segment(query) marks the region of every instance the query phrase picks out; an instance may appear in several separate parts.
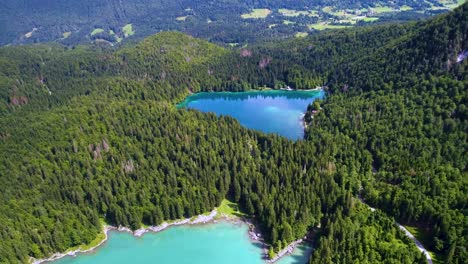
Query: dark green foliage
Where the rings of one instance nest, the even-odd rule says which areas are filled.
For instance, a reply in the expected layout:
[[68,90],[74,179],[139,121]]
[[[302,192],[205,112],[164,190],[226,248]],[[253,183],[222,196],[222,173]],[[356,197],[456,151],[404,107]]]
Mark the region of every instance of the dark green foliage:
[[408,246],[411,242],[394,224],[391,220],[382,213],[378,211],[373,212],[358,202],[352,209],[348,217],[343,216],[341,211],[338,211],[335,218],[330,220],[323,231],[323,235],[318,242],[319,246],[314,252],[310,259],[309,263],[346,263],[350,262],[357,263],[426,263],[425,257],[421,255],[419,251],[415,250]]
[[[286,17],[279,14],[278,9],[285,8],[297,10],[314,10],[323,21],[338,18],[334,15],[323,11],[324,6],[353,12],[362,8],[376,7],[382,5],[392,7],[396,11],[380,15],[383,21],[408,20],[429,16],[431,12],[425,11],[432,6],[443,6],[436,0],[423,1],[417,0],[396,0],[391,2],[379,0],[327,0],[319,1],[293,0],[289,1],[279,0],[270,1],[244,0],[214,1],[198,0],[146,0],[142,1],[92,0],[50,0],[45,2],[36,0],[3,0],[0,6],[0,45],[46,42],[56,41],[69,45],[97,40],[101,42],[113,43],[117,44],[118,39],[126,39],[123,27],[132,22],[136,38],[142,38],[161,31],[178,30],[196,37],[201,37],[217,43],[236,43],[241,44],[294,36],[296,32],[310,31],[306,25],[316,23],[319,17],[303,15],[295,17]],[[244,19],[240,16],[255,8],[270,8],[273,14],[264,19]],[[399,12],[400,8],[405,5],[413,7],[413,12]],[[291,25],[282,24],[286,19],[296,23]],[[94,29],[102,29],[100,33],[92,35]],[[66,32],[72,33],[66,39],[62,34]],[[178,17],[186,17],[184,22],[177,20]],[[26,32],[32,32],[31,36],[26,36]],[[360,21],[359,26],[367,23]],[[452,0],[453,4],[458,0]],[[444,4],[450,4],[449,0]]]
[[[100,217],[110,223],[137,229],[143,224],[156,225],[166,220],[193,216],[210,210],[226,197],[238,203],[242,209],[256,220],[271,248],[270,255],[308,233],[315,234],[315,251],[310,263],[414,263],[424,261],[414,246],[395,226],[391,216],[402,222],[419,226],[434,239],[428,248],[446,256],[447,262],[466,263],[467,143],[467,118],[466,61],[454,62],[455,57],[466,47],[466,4],[455,11],[427,22],[328,32],[308,38],[230,51],[179,33],[161,33],[134,45],[115,50],[91,46],[67,48],[57,45],[0,48],[0,226],[0,263],[28,262],[28,255],[38,258],[92,241],[101,229]],[[292,142],[281,137],[254,132],[244,128],[234,119],[188,110],[177,110],[174,105],[191,92],[217,90],[242,91],[264,86],[280,88],[288,85],[299,90],[324,85],[328,92],[326,100],[309,107],[307,137],[304,141]],[[382,209],[372,213],[354,198],[360,193],[369,204]]]

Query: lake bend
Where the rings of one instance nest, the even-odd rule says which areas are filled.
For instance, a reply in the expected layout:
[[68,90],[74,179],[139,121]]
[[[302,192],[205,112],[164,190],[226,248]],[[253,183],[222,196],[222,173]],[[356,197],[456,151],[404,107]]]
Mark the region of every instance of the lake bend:
[[323,99],[325,95],[325,91],[321,90],[304,90],[306,91],[295,90],[291,91],[283,90],[250,91],[246,92],[206,92],[198,93],[188,96],[183,102],[178,105],[179,108],[189,108],[198,110],[204,112],[212,112],[218,115],[226,115],[236,118],[244,127],[262,131],[266,133],[276,133],[290,139],[296,140],[304,138],[304,128],[303,117],[308,105],[317,99]]

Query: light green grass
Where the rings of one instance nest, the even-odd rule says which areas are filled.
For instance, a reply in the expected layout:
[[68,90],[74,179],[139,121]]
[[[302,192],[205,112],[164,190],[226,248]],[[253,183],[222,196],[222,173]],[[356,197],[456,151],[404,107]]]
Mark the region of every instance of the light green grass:
[[322,8],[322,11],[326,13],[328,13],[332,12],[332,9],[334,9],[330,6],[326,6]]
[[[432,238],[431,236],[419,228],[418,227],[410,226],[405,225],[404,227],[412,234],[416,237],[416,239],[420,241],[426,249],[427,250],[429,250],[427,246],[431,244]],[[440,264],[444,263],[443,258],[444,260],[444,256],[435,253],[431,251],[428,251],[428,252],[433,260],[433,264]]]
[[408,11],[414,9],[412,7],[405,5],[404,5],[400,7],[400,10],[403,11]]
[[[445,7],[451,9],[453,9],[463,4],[466,0],[439,0],[438,2],[442,4]],[[444,8],[439,8],[442,9]]]
[[115,40],[119,43],[124,39],[120,37],[116,34],[115,33],[113,30],[109,30],[109,34],[112,36],[114,36]]
[[179,16],[181,17],[177,17],[176,20],[179,21],[184,21],[189,17],[187,16]]
[[69,31],[68,32],[64,32],[62,35],[64,39],[68,38],[68,36],[69,38],[72,33]]
[[349,27],[351,26],[339,25],[332,25],[328,24],[321,22],[323,23],[310,24],[308,25],[309,29],[321,30],[330,29],[340,29]]
[[240,16],[244,19],[257,19],[266,18],[270,13],[271,15],[271,10],[269,9],[254,9],[249,13],[243,14]]
[[356,19],[341,19],[336,22],[340,23],[343,23],[356,24]]
[[322,7],[322,11],[331,15],[339,17],[344,17],[348,15],[348,16],[350,16],[343,11],[345,10],[336,10],[332,7],[331,6],[327,6],[323,8]]
[[91,32],[91,36],[93,36],[100,33],[104,32],[104,29],[100,28],[96,28]]
[[223,199],[220,205],[217,209],[218,213],[218,215],[237,216],[239,217],[241,216],[245,216],[246,214],[241,212],[237,203],[232,202],[226,199]]
[[283,9],[278,9],[278,12],[282,14],[283,16],[292,17],[296,17],[302,15],[307,15],[310,13],[307,11],[301,11],[288,9],[282,8]]
[[380,18],[374,17],[367,17],[363,19],[363,21],[368,22],[373,22],[378,20]]
[[287,20],[284,20],[283,23],[284,25],[288,25],[295,24],[295,22]]
[[308,36],[308,33],[306,32],[297,32],[295,35],[296,38],[302,38]]
[[125,38],[126,37],[128,37],[134,35],[135,32],[134,32],[132,24],[128,24],[126,25],[122,28]]
[[375,13],[379,13],[394,12],[395,10],[390,7],[386,6],[378,6],[370,9]]

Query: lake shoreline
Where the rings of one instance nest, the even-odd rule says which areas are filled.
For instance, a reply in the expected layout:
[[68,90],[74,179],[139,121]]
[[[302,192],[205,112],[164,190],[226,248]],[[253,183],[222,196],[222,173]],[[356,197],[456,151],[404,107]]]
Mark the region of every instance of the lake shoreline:
[[251,90],[243,92],[224,91],[222,92],[202,92],[191,94],[181,102],[175,105],[176,109],[189,109],[198,111],[204,113],[213,113],[217,116],[229,116],[234,118],[244,127],[266,133],[270,133],[277,134],[291,140],[295,141],[304,139],[306,124],[304,118],[310,105],[316,100],[321,100],[326,97],[326,87],[303,90],[284,89],[268,90]]
[[280,251],[273,259],[268,259],[267,250],[268,252],[268,246],[264,241],[256,225],[251,220],[244,217],[233,216],[219,213],[216,208],[207,215],[205,214],[198,215],[194,217],[168,222],[164,222],[157,226],[150,226],[141,228],[134,231],[127,227],[120,226],[118,227],[107,225],[103,226],[104,239],[102,240],[96,245],[86,249],[79,248],[75,250],[70,250],[63,253],[58,252],[51,255],[49,258],[37,259],[30,257],[29,262],[33,264],[49,263],[58,260],[67,256],[76,256],[79,254],[92,252],[96,250],[108,240],[110,231],[125,232],[131,233],[135,237],[140,237],[149,232],[156,233],[160,232],[172,226],[191,225],[196,225],[213,224],[219,221],[225,221],[237,224],[246,224],[248,227],[248,234],[249,238],[252,242],[261,244],[262,248],[262,259],[267,263],[273,263],[279,260],[283,257],[292,253],[295,248],[302,242],[302,238],[293,242]]
[[324,87],[320,87],[308,89],[294,89],[280,88],[276,89],[266,87],[268,88],[260,88],[262,89],[256,88],[252,89],[243,91],[211,91],[202,91],[194,92],[188,89],[187,96],[184,96],[184,99],[180,101],[176,102],[176,108],[181,108],[186,107],[184,103],[188,97],[195,95],[202,94],[207,93],[205,94],[223,93],[232,94],[243,93],[247,93],[252,92],[250,93],[259,92],[318,92],[325,91]]

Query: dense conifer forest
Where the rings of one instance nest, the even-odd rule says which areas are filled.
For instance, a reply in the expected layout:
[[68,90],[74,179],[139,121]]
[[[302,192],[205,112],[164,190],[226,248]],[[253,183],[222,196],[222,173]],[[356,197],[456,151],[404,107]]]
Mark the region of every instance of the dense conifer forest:
[[134,0],[130,1],[112,0],[82,0],[78,1],[72,0],[3,0],[0,4],[0,45],[49,42],[53,41],[67,45],[75,45],[81,43],[99,42],[114,45],[125,42],[138,40],[161,31],[176,30],[220,44],[227,45],[242,46],[247,43],[259,42],[289,38],[306,34],[312,34],[322,29],[368,25],[393,21],[417,20],[448,11],[463,3],[463,0],[396,0],[392,1],[374,0],[316,0],[312,1],[302,0],[221,0],[216,1],[198,0]]
[[[30,257],[43,258],[55,252],[91,242],[102,229],[101,218],[111,225],[123,225],[137,230],[142,224],[157,225],[164,221],[197,215],[213,209],[225,198],[237,203],[259,226],[273,252],[277,252],[295,239],[314,232],[314,251],[309,263],[425,263],[425,258],[395,224],[395,220],[416,227],[428,237],[425,246],[437,254],[442,263],[468,263],[467,207],[468,200],[467,149],[468,114],[467,65],[468,3],[453,11],[426,21],[329,31],[305,38],[255,45],[240,49],[227,49],[177,32],[162,32],[135,44],[118,48],[96,45],[68,47],[57,44],[44,44],[0,48],[0,257],[0,263],[27,263]],[[323,86],[327,93],[326,99],[310,106],[304,120],[308,122],[305,140],[293,141],[244,128],[235,119],[176,108],[175,104],[191,93],[201,91],[244,91],[265,86],[279,88],[286,85],[299,89]],[[379,210],[372,212],[360,199]]]

